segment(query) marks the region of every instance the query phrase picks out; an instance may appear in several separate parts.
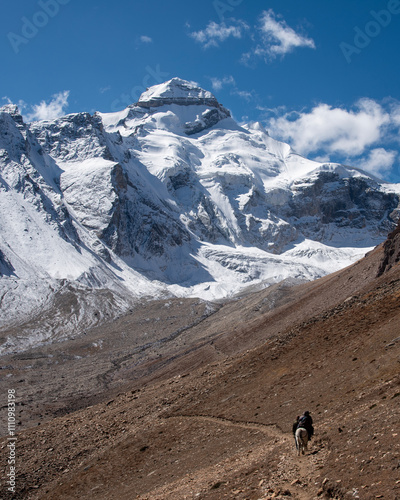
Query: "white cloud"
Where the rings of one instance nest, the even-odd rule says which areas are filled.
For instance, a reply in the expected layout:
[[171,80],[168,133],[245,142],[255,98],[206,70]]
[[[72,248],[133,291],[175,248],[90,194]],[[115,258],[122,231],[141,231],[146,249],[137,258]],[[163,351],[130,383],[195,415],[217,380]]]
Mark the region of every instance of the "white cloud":
[[216,47],[222,42],[231,37],[239,39],[241,38],[244,30],[249,27],[242,21],[231,20],[232,25],[228,25],[224,22],[219,24],[215,22],[211,21],[204,30],[193,32],[189,34],[192,38],[203,45],[203,48]]
[[297,33],[290,27],[287,24],[284,20],[278,21],[272,9],[263,13],[261,21],[262,21],[261,30],[263,34],[264,34],[269,45],[267,49],[270,54],[277,55],[284,55],[292,51],[298,47],[302,47],[315,48],[315,42],[311,39]]
[[278,19],[273,10],[271,9],[262,13],[260,22],[259,31],[261,35],[261,41],[247,53],[243,54],[242,58],[242,62],[247,63],[254,57],[263,57],[267,63],[279,56],[283,57],[287,54],[294,51],[294,49],[302,47],[316,49],[314,40],[298,33],[292,28],[287,25],[286,21],[282,19]]
[[334,108],[327,104],[320,104],[307,113],[286,114],[277,118],[271,118],[268,125],[272,134],[288,142],[301,154],[307,154],[321,151],[325,153],[338,153],[353,157],[364,153],[366,149],[381,139],[386,126],[391,122],[391,116],[378,103],[370,99],[362,99],[357,102],[354,110],[348,110],[341,108]]
[[234,77],[230,75],[231,76],[226,76],[222,78],[212,77],[211,78],[212,87],[214,91],[217,91],[228,85],[236,85]]
[[36,121],[47,120],[51,120],[62,116],[65,114],[65,110],[68,106],[68,99],[70,91],[62,91],[57,94],[53,95],[50,102],[42,101],[37,105],[32,106],[32,111],[26,114],[24,118],[27,122]]
[[239,39],[248,33],[253,41],[254,45],[247,53],[242,54],[241,62],[247,64],[253,59],[262,57],[267,62],[274,59],[279,56],[283,56],[297,48],[304,47],[316,49],[314,40],[303,35],[297,32],[292,28],[288,26],[285,20],[279,18],[271,8],[267,11],[263,11],[260,20],[259,25],[250,30],[249,25],[242,20],[238,20],[231,18],[228,23],[224,21],[219,24],[211,20],[205,29],[198,31],[190,32],[189,36],[204,46],[202,48],[217,47],[222,42],[231,37]]
[[393,123],[400,127],[400,104],[398,103],[396,103],[392,106],[391,113]]
[[326,155],[322,154],[324,155],[317,156],[313,158],[313,160],[322,163],[330,163],[331,161],[331,160],[330,156]]
[[283,107],[265,110],[269,116],[266,120],[266,125],[272,136],[288,143],[299,153],[319,161],[324,162],[329,160],[356,166],[379,177],[388,177],[393,169],[397,168],[400,157],[398,149],[400,138],[400,102],[393,100],[385,100],[380,103],[368,98],[358,100],[350,109],[334,107],[324,103],[319,104],[309,111],[297,112],[289,112]]
[[391,150],[387,150],[383,148],[376,148],[371,150],[366,158],[361,160],[356,163],[359,167],[379,177],[389,173],[393,166],[398,156],[398,152]]
[[154,40],[150,37],[146,35],[142,35],[141,37],[140,35],[140,41],[143,43],[152,43],[153,41]]
[[249,102],[256,99],[256,95],[254,91],[246,91],[235,89],[232,92],[232,94],[237,95],[248,102]]
[[231,87],[230,92],[231,95],[236,95],[243,99],[244,99],[248,102],[255,100],[257,96],[255,92],[253,91],[239,90],[237,86],[236,82],[233,76],[229,75],[230,76],[224,76],[223,78],[213,77],[210,78],[212,85],[214,91],[219,91],[223,88],[228,86]]

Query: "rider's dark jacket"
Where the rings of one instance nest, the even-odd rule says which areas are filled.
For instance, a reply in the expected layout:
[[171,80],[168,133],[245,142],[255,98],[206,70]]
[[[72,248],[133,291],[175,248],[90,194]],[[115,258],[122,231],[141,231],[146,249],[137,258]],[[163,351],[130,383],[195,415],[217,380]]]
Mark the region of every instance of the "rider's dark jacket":
[[314,432],[313,423],[312,417],[308,414],[309,415],[303,415],[300,419],[298,423],[297,428],[304,428],[307,430],[309,439],[311,439],[312,436]]

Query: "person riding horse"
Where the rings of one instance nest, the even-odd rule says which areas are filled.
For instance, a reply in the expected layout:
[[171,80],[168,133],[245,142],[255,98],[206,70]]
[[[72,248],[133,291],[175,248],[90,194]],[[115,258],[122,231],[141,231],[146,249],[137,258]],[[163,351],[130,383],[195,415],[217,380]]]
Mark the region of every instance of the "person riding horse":
[[[305,411],[303,415],[299,418],[298,418],[296,430],[298,428],[303,428],[307,430],[309,441],[314,433],[313,421],[309,411]],[[294,430],[294,425],[293,428]]]

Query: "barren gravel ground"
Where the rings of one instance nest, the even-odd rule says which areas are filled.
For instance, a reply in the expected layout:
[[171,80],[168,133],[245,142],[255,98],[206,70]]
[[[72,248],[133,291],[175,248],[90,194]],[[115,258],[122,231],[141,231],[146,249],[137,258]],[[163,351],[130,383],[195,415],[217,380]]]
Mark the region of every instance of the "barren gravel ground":
[[[167,301],[144,304],[115,323],[90,331],[84,338],[45,347],[23,355],[2,358],[2,395],[11,387],[16,390],[20,432],[16,441],[17,493],[8,495],[2,480],[3,498],[54,499],[218,499],[323,498],[400,499],[400,268],[394,260],[380,277],[375,278],[385,256],[382,245],[353,266],[315,282],[296,286],[286,283],[226,303],[210,305],[197,301]],[[307,409],[313,414],[316,432],[306,456],[296,457],[291,427],[294,417]],[[2,441],[2,453],[8,454],[6,436]],[[9,470],[3,460],[3,476]],[[3,407],[2,424],[6,419]]]

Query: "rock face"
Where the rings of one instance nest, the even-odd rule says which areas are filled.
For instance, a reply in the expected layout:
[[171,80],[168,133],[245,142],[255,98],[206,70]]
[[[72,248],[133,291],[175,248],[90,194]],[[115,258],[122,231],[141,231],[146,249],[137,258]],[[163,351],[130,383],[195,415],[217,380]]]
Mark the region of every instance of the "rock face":
[[400,261],[400,221],[395,229],[395,230],[390,233],[387,240],[383,243],[384,255],[381,264],[378,271],[378,276],[382,275],[384,272],[388,271],[396,264]]
[[320,234],[318,238],[334,240],[344,231],[361,230],[367,227],[379,227],[382,232],[389,232],[393,226],[393,222],[398,219],[398,194],[394,192],[383,192],[378,185],[366,177],[361,176],[351,177],[339,169],[322,171],[294,183],[293,188],[293,196],[287,207],[283,209],[283,216],[299,219],[295,222],[296,227],[307,237],[314,239],[316,234]]
[[[240,127],[212,94],[189,82],[176,78],[143,92],[138,102],[118,113],[76,113],[55,120],[25,124],[16,106],[6,105],[0,112],[0,262],[1,322],[20,321],[40,308],[50,307],[55,294],[67,287],[71,293],[107,289],[111,295],[106,308],[110,315],[130,307],[132,300],[166,293],[181,296],[198,296],[209,299],[231,295],[250,285],[264,286],[287,278],[312,279],[348,265],[384,239],[398,220],[400,185],[380,184],[363,171],[335,164],[322,164],[308,160],[294,153],[288,145],[272,139],[259,123]],[[84,314],[88,317],[103,306],[93,293],[93,302],[85,302],[86,311],[75,311],[71,326]]]

